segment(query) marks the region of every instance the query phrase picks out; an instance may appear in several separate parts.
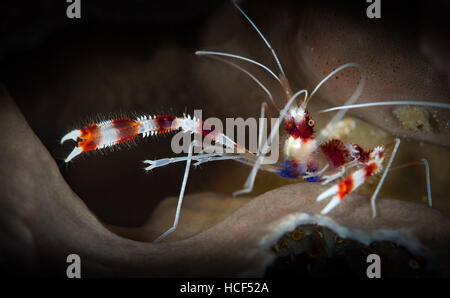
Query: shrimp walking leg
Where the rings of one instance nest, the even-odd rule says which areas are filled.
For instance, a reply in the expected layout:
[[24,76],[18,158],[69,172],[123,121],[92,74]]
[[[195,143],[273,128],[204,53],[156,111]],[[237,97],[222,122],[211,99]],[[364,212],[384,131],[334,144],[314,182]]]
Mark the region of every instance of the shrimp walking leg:
[[[234,192],[233,195],[235,197],[239,195],[251,192],[253,190],[254,184],[260,165],[259,163],[255,163],[253,166],[251,171],[244,185],[244,188],[240,190]],[[262,143],[263,137],[264,125],[261,125],[263,123],[260,123],[260,130],[259,128],[258,139],[258,146],[257,157],[259,157],[263,151],[262,150]],[[268,108],[267,103],[263,102],[261,106],[261,112],[260,119],[262,120],[264,117]]]
[[324,180],[322,183],[322,185],[325,185],[341,177],[345,174],[346,168],[345,166],[342,166],[337,172],[330,175],[327,175],[323,176]]
[[216,157],[222,155],[219,153],[212,153],[208,154],[202,154],[196,155],[191,157],[187,156],[180,157],[166,158],[154,160],[144,160],[143,163],[150,165],[145,168],[146,172],[147,171],[160,167],[166,166],[173,163],[179,162],[186,161],[191,158],[191,159],[196,161],[202,163],[209,161],[212,157]]
[[[287,103],[281,111],[279,116],[272,129],[269,137],[264,144],[260,150],[257,151],[264,153],[257,156],[257,161],[253,164],[253,168],[262,166],[261,165],[262,160],[265,154],[269,149],[269,144],[273,144],[275,138],[278,133],[280,125],[283,120],[287,114],[291,106],[298,96],[304,93],[305,100],[308,95],[308,90],[304,89],[297,92],[292,96],[289,99]],[[245,184],[243,189],[232,194],[235,196],[245,193],[249,193],[253,188],[254,181],[255,177],[251,178],[252,172]],[[263,111],[263,106],[262,109]],[[255,176],[256,178],[256,173]]]
[[401,142],[399,138],[396,138],[395,141],[394,149],[393,150],[390,158],[387,165],[386,166],[382,176],[371,198],[372,217],[375,218],[377,213],[376,210],[376,199],[379,192],[387,176],[389,170],[395,157],[399,147],[400,143]]
[[418,164],[423,164],[425,169],[425,174],[427,189],[427,200],[429,207],[432,207],[432,199],[430,169],[430,165],[428,160],[424,158],[422,158],[422,159],[410,162],[393,167],[391,167],[390,171],[391,171],[407,167],[414,166]]
[[190,166],[191,165],[194,142],[191,142],[190,146],[189,147],[188,157],[186,162],[186,166],[180,192],[176,211],[175,216],[174,222],[171,228],[170,228],[164,233],[154,240],[154,244],[160,241],[166,237],[171,233],[175,231],[178,225],[180,213],[181,208],[185,190],[189,174]]
[[[225,155],[221,153],[211,153],[209,154],[201,154],[192,156],[192,160],[196,162],[192,165],[197,166],[207,162],[225,160],[232,160],[243,159],[243,157],[238,155]],[[156,168],[166,166],[173,163],[185,161],[189,160],[189,156],[182,156],[184,157],[166,158],[155,160],[146,160],[142,162],[150,165],[145,168],[146,171],[152,170]]]

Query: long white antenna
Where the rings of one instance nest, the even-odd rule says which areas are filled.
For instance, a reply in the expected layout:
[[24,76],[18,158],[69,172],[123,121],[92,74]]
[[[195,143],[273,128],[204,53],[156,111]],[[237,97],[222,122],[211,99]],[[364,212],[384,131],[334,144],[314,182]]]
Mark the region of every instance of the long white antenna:
[[262,68],[272,75],[281,85],[281,82],[279,78],[266,66],[258,62],[248,58],[233,54],[221,52],[211,51],[200,50],[195,52],[195,54],[200,56],[202,55],[221,56],[229,57],[245,61],[256,65]]
[[[272,145],[276,137],[278,137],[279,131],[279,127],[285,116],[288,112],[290,107],[295,100],[299,95],[304,94],[306,100],[308,93],[306,89],[303,89],[294,94],[291,98],[290,96],[288,103],[285,106],[281,111],[280,114],[272,128],[269,138],[265,141],[260,152],[267,152],[271,143]],[[253,188],[254,183],[256,175],[256,171],[259,169],[265,156],[263,154],[258,155],[253,167],[252,171],[244,184],[244,188],[233,193],[233,196],[235,196],[246,193],[249,193]],[[256,168],[257,170],[253,170]]]
[[248,71],[242,67],[230,61],[228,61],[218,56],[212,55],[210,57],[230,65],[231,66],[236,68],[241,71],[247,75],[257,83],[263,90],[268,96],[272,104],[276,107],[277,107],[274,100],[272,95],[266,86],[262,83],[252,74]]
[[[366,73],[364,69],[360,65],[356,63],[351,62],[343,65],[339,67],[333,71],[318,84],[311,94],[307,99],[302,105],[306,105],[308,101],[309,101],[311,97],[327,80],[333,76],[338,72],[348,67],[353,67],[357,68],[360,72],[361,78],[356,89],[352,95],[345,103],[345,105],[351,105],[355,103],[355,102],[361,94],[364,87],[365,82],[366,78]],[[331,130],[335,125],[335,124],[343,118],[347,111],[347,109],[342,109],[337,113],[333,117],[328,123],[325,128],[321,131],[319,136],[315,139],[319,145],[323,140],[327,139],[329,134]]]
[[285,76],[285,74],[281,64],[275,52],[275,51],[259,29],[247,15],[239,6],[236,2],[235,0],[231,0],[234,5],[248,21],[250,23],[260,36],[270,50],[282,75]]
[[380,102],[373,102],[358,104],[350,105],[346,105],[334,107],[318,111],[318,112],[315,113],[324,113],[338,110],[347,109],[352,109],[377,106],[401,105],[410,105],[425,106],[450,109],[450,104],[442,102],[415,101],[382,101]]

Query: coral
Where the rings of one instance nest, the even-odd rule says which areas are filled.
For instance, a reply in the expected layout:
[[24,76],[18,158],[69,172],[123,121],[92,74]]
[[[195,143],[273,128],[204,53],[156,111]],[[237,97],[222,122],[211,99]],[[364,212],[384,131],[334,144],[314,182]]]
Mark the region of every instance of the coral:
[[403,128],[409,130],[414,131],[431,132],[432,128],[427,110],[417,107],[398,107],[393,110],[394,114],[400,122]]

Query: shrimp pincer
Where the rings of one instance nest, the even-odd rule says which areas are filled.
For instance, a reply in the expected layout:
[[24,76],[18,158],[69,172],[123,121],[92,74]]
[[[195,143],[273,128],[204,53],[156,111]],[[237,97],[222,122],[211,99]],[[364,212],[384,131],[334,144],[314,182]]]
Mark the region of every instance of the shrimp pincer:
[[90,124],[80,129],[71,131],[61,138],[61,144],[68,140],[76,141],[77,145],[65,160],[66,163],[82,153],[94,150],[99,150],[132,140],[139,135],[143,137],[181,130],[192,134],[196,133],[206,137],[211,138],[217,143],[224,145],[228,147],[235,148],[237,145],[220,132],[212,128],[205,123],[194,117],[188,115],[181,117],[177,117],[169,115],[159,115],[155,116],[142,116],[135,119],[129,118],[119,118],[98,123]]

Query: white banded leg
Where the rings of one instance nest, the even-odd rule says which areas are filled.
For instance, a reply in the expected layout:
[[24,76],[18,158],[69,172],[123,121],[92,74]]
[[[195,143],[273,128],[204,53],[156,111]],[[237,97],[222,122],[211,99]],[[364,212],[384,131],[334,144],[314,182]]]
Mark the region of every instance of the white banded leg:
[[[260,165],[257,161],[256,163],[254,163],[251,171],[244,185],[244,188],[240,190],[236,191],[231,195],[234,197],[239,196],[239,195],[251,192],[253,190],[254,184]],[[266,103],[264,101],[261,106],[261,110],[260,123],[258,146],[257,156],[258,158],[261,154],[262,150],[262,137],[264,129],[264,121],[261,121],[263,118],[264,120],[265,113],[265,109],[268,108]]]
[[329,168],[329,164],[326,164],[322,169],[315,173],[306,172],[304,176],[303,175],[303,179],[307,179],[307,178],[320,176]]
[[394,148],[391,155],[387,165],[386,166],[382,176],[371,198],[372,217],[375,218],[376,216],[376,204],[375,204],[377,196],[387,176],[389,170],[395,157],[399,147],[400,143],[401,142],[399,138],[396,138]]
[[430,167],[429,163],[427,159],[424,158],[420,160],[422,161],[425,167],[426,180],[427,186],[427,195],[428,203],[429,207],[432,207],[432,201],[431,184],[430,171]]
[[220,156],[223,154],[219,153],[210,153],[208,154],[201,154],[195,155],[191,157],[187,156],[169,158],[165,158],[156,160],[144,160],[143,162],[150,165],[145,168],[146,172],[147,171],[160,167],[161,167],[174,163],[179,162],[186,161],[189,159],[195,160],[196,161],[202,163],[206,162],[210,160],[214,157]]
[[164,233],[157,238],[154,242],[155,243],[159,242],[172,232],[176,230],[178,224],[180,212],[184,195],[185,190],[189,173],[190,165],[191,165],[192,155],[194,144],[194,142],[191,142],[189,148],[184,175],[180,192],[176,211],[174,222],[171,228],[170,228]]
[[332,181],[333,181],[343,176],[346,170],[346,168],[345,166],[341,166],[339,171],[335,173],[330,175],[326,175],[322,178],[324,178],[324,182],[323,180],[322,185],[325,185]]

